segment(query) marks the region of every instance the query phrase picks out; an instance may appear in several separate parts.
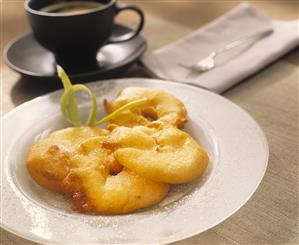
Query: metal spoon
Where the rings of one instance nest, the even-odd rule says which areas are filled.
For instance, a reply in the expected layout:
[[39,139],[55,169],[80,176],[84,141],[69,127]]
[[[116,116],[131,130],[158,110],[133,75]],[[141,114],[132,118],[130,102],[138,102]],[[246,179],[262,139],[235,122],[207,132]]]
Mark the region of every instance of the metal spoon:
[[268,30],[250,36],[244,37],[235,41],[234,41],[227,45],[211,53],[205,58],[199,61],[196,64],[192,65],[188,65],[180,64],[178,65],[187,69],[201,73],[212,69],[215,67],[215,57],[222,53],[232,49],[245,43],[246,42],[250,41],[254,43],[263,38],[267,36],[273,32],[273,30]]

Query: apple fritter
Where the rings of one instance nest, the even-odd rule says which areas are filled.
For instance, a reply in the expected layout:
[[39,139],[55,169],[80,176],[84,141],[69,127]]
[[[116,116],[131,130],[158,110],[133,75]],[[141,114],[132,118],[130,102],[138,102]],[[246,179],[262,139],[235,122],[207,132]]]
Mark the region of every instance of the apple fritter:
[[101,129],[89,127],[75,127],[57,131],[51,134],[47,137],[35,143],[30,150],[27,157],[27,169],[35,181],[42,186],[50,190],[66,194],[73,199],[75,209],[81,212],[94,212],[108,214],[126,213],[134,210],[152,205],[162,200],[168,191],[169,185],[149,180],[126,168],[125,168],[116,161],[112,150],[102,147],[102,143],[105,139],[109,131]]
[[122,106],[130,102],[140,99],[146,98],[148,100],[140,106],[124,112],[116,118],[112,119],[109,123],[121,126],[125,126],[130,127],[140,125],[146,126],[150,125],[155,122],[162,122],[170,124],[182,129],[187,121],[186,116],[187,112],[183,103],[174,96],[164,91],[156,89],[145,88],[135,87],[128,87],[121,91],[117,97],[111,102],[106,101],[104,103],[107,113],[111,113]]
[[172,184],[186,183],[190,182],[201,175],[208,165],[208,156],[204,149],[188,134],[178,129],[174,126],[167,124],[155,124],[152,128],[141,126],[136,126],[131,128],[125,127],[117,127],[107,136],[103,144],[105,148],[114,149],[114,155],[117,161],[124,166],[142,176],[154,181]]

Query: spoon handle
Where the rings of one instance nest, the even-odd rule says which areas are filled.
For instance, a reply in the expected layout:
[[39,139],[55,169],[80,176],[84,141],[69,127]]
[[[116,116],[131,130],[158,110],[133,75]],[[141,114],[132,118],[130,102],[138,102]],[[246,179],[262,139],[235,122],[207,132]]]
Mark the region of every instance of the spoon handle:
[[246,36],[242,38],[238,39],[219,49],[210,53],[208,56],[200,60],[194,65],[191,65],[177,64],[181,67],[201,73],[210,70],[214,68],[215,66],[214,58],[218,55],[225,52],[230,50],[249,41],[253,43],[254,43],[263,38],[273,33],[272,29],[261,32],[259,32],[253,35]]
[[216,54],[214,57],[219,54],[227,51],[245,43],[246,42],[250,41],[255,42],[273,33],[273,31],[272,29],[257,33],[253,35],[246,36],[237,40],[236,40],[221,48],[214,52]]

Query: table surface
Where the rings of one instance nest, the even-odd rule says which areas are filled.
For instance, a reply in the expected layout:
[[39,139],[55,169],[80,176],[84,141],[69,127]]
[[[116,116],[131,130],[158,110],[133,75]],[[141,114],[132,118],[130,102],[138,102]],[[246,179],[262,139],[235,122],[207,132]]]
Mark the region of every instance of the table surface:
[[[270,155],[268,169],[260,186],[251,199],[236,213],[225,221],[210,230],[175,244],[299,244],[298,205],[298,131],[298,121],[299,49],[297,48],[257,74],[249,78],[223,94],[223,95],[249,112],[263,128],[269,143]],[[237,0],[232,1],[170,0],[132,0],[128,1],[118,1],[138,4],[146,13],[147,20],[144,33],[149,43],[149,52],[179,38],[223,14],[241,2]],[[54,88],[42,86],[25,81],[16,73],[9,69],[1,59],[1,116],[20,104],[35,97],[52,91]],[[5,45],[14,38],[30,30],[23,11],[23,0],[0,0],[1,14],[1,54]],[[288,20],[299,19],[299,2],[295,0],[249,1],[267,14],[282,20]],[[0,229],[0,244],[35,244],[5,231]],[[147,76],[143,69],[135,65],[125,73],[122,77],[143,77]],[[117,19],[130,25],[135,23],[135,16],[129,13],[122,15]],[[167,32],[168,27],[175,31]],[[0,207],[5,212],[5,207]]]

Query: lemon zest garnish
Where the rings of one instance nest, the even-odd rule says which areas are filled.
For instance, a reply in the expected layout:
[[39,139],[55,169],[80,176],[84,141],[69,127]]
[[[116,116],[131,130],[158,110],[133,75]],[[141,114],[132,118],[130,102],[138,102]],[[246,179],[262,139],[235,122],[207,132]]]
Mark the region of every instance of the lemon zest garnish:
[[74,126],[81,126],[82,124],[81,118],[79,112],[77,100],[75,94],[76,91],[85,91],[89,96],[91,100],[91,109],[87,121],[84,125],[91,126],[97,126],[101,124],[109,121],[117,117],[122,113],[127,110],[134,108],[141,105],[147,101],[147,99],[143,98],[136,100],[126,104],[114,111],[108,115],[97,121],[98,108],[95,94],[86,86],[82,84],[77,84],[73,85],[70,80],[64,69],[57,64],[57,71],[58,75],[63,83],[64,91],[60,99],[60,105],[61,111],[65,119]]

